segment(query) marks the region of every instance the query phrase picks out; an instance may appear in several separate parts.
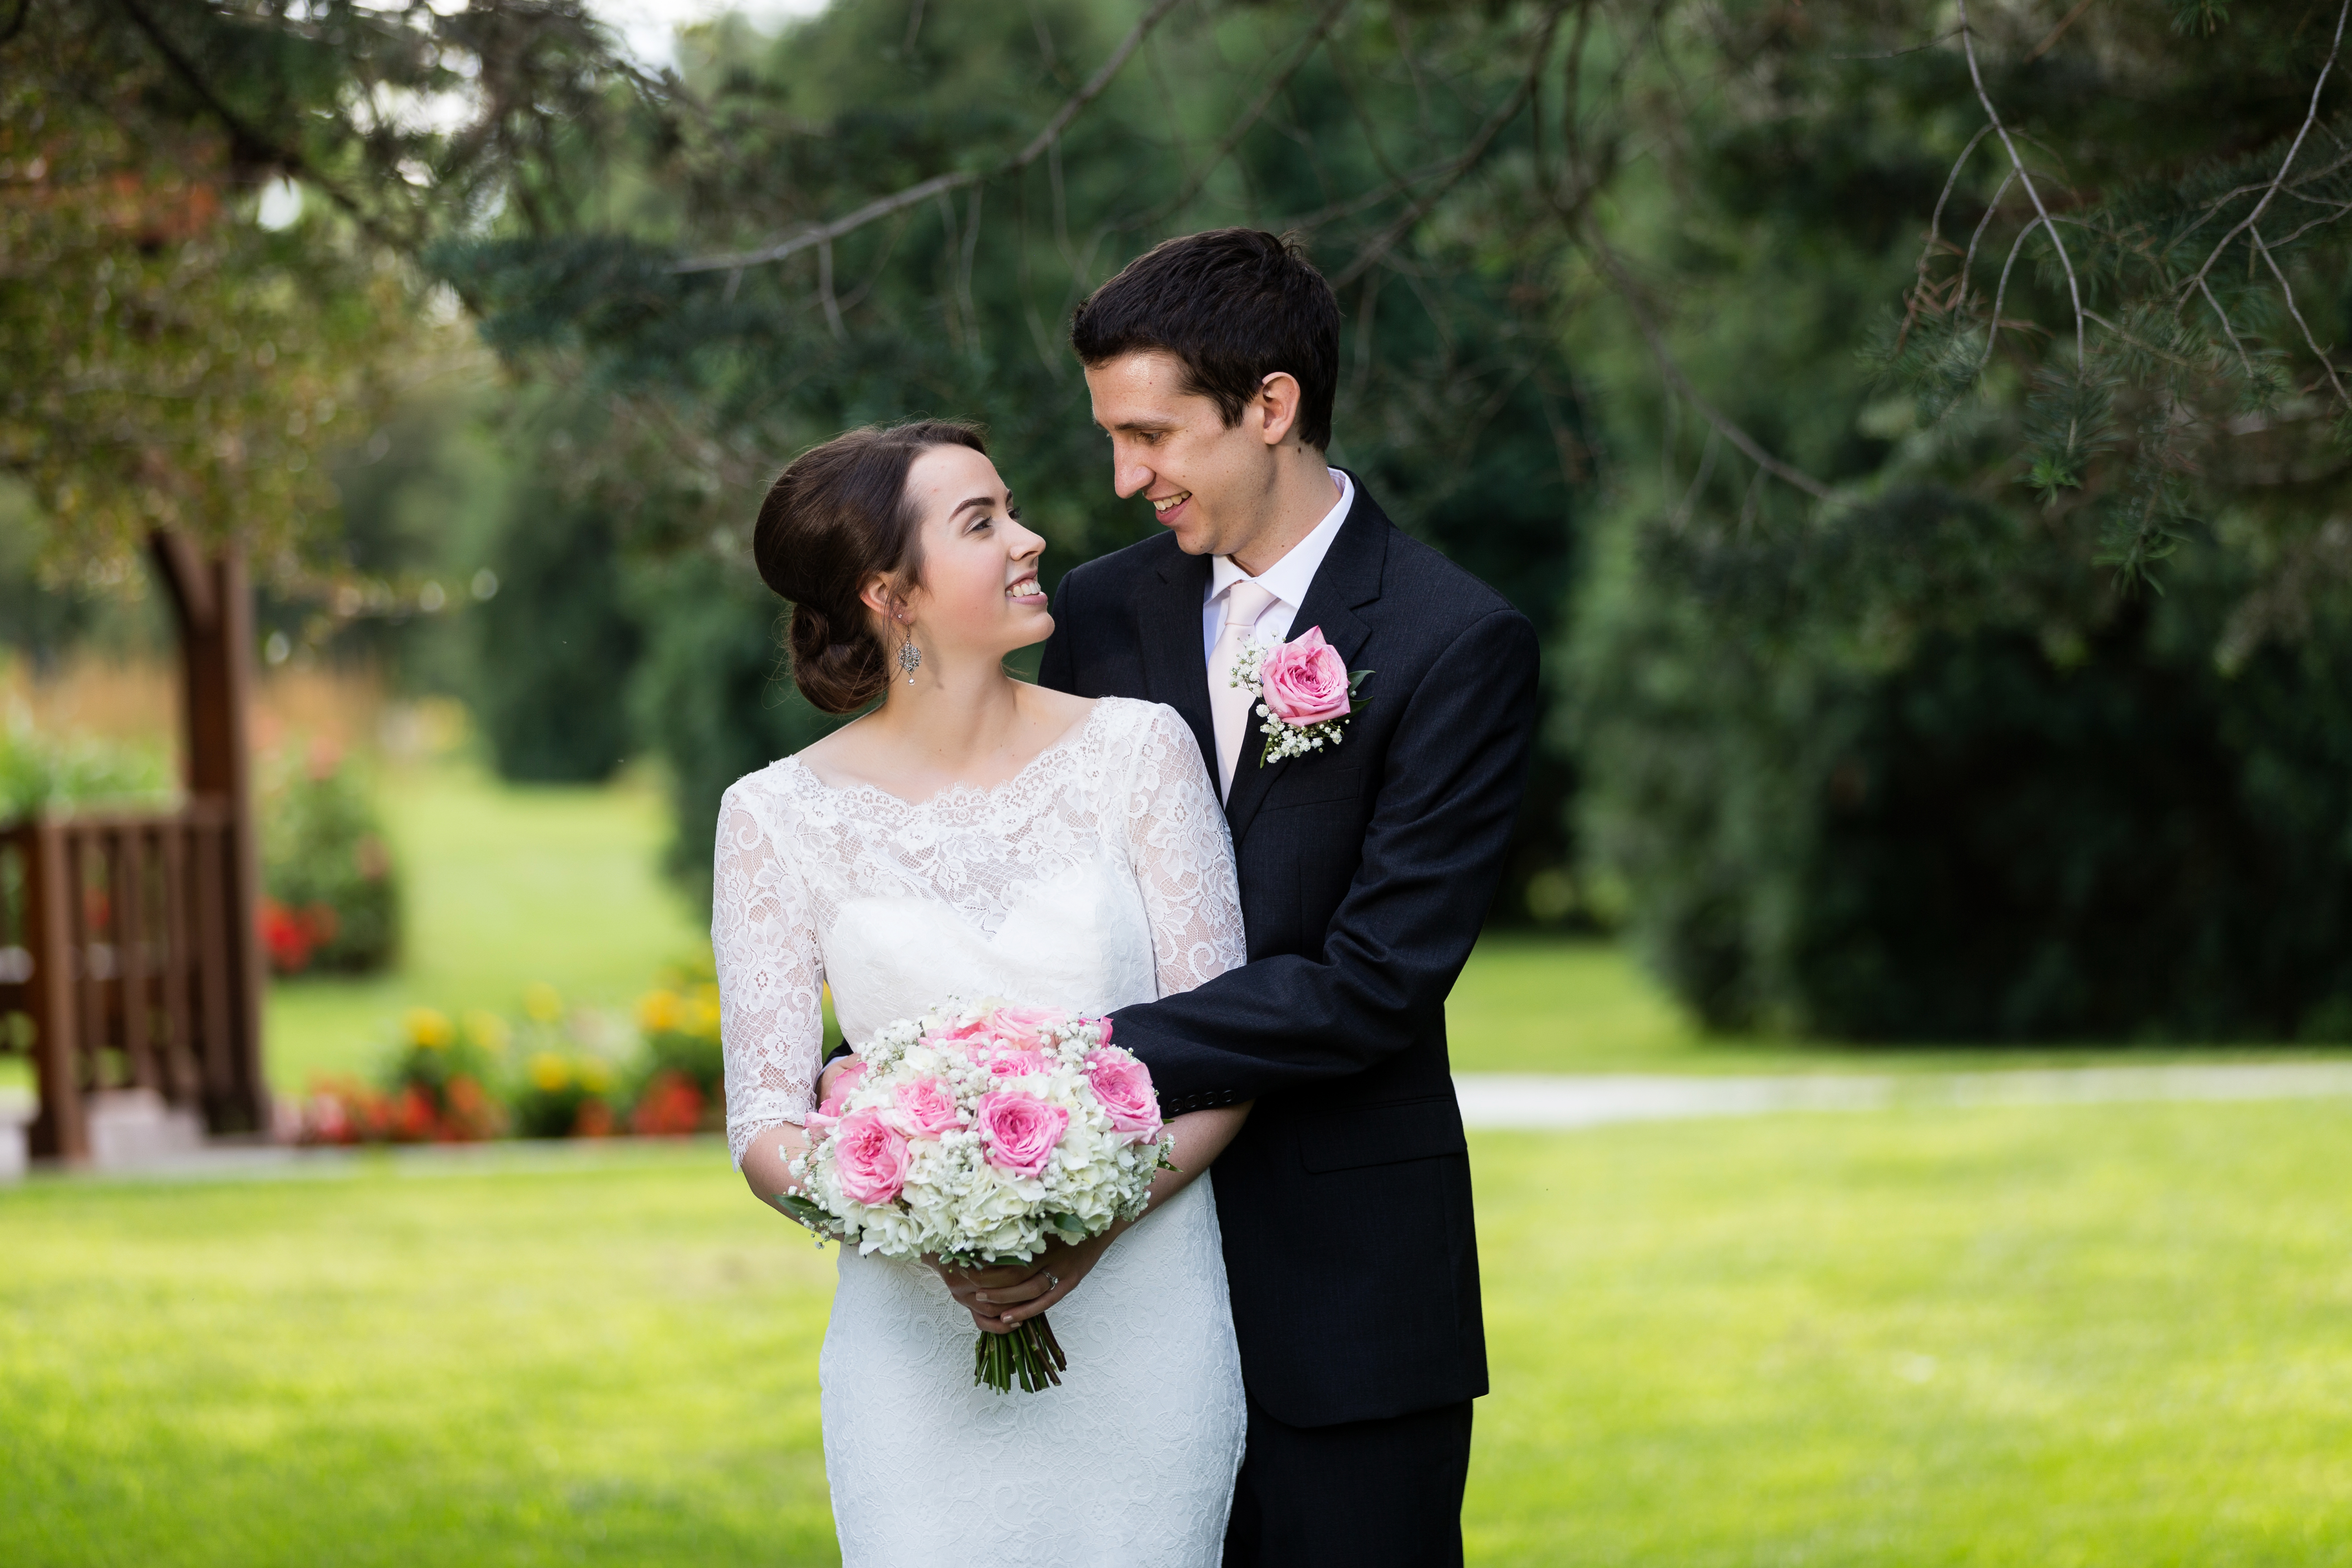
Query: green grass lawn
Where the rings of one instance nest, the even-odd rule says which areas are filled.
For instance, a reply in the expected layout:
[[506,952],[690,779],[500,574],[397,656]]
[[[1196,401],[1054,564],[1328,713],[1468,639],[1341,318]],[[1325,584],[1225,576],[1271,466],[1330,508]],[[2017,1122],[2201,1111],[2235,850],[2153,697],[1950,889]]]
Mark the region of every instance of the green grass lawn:
[[[2352,1194],[2336,1180],[2352,1107],[2309,1103],[1898,1111],[1474,1138],[1495,1393],[1480,1404],[1467,1521],[1473,1562],[1490,1564],[2277,1564],[2352,1563]],[[360,1161],[310,1179],[165,1183],[37,1181],[0,1196],[0,1562],[28,1564],[820,1563],[833,1561],[816,1428],[814,1356],[831,1286],[832,1258],[758,1209],[709,1143]]]
[[1620,1073],[1906,1072],[2081,1065],[2138,1065],[2171,1061],[2341,1058],[2347,1047],[2179,1044],[2161,1046],[1869,1046],[1708,1034],[1614,942],[1504,933],[1489,936],[1475,949],[1448,1004],[1449,1043],[1454,1066],[1466,1071]]

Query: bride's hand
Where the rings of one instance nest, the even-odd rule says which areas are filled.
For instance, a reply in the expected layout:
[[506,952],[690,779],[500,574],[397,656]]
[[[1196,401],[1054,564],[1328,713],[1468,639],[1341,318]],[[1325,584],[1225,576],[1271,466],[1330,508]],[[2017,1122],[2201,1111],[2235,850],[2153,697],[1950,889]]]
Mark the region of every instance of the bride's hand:
[[958,1305],[971,1311],[977,1325],[984,1331],[998,1333],[1009,1332],[1013,1324],[1001,1320],[994,1306],[979,1302],[980,1294],[1012,1288],[1028,1277],[1033,1265],[1020,1263],[980,1268],[963,1268],[948,1264],[932,1255],[923,1259],[937,1272]]
[[1024,1321],[1045,1312],[1068,1296],[1127,1226],[1123,1224],[1080,1243],[1052,1242],[1035,1260],[977,1269],[959,1269],[928,1258],[959,1304],[968,1310],[982,1331],[1005,1334]]

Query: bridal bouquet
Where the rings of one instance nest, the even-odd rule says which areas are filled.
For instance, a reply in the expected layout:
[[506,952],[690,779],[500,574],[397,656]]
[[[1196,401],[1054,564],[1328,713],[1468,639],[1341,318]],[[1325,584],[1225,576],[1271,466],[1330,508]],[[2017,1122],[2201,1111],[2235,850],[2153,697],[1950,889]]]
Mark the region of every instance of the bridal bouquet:
[[[782,1205],[806,1226],[871,1254],[917,1260],[931,1256],[965,1268],[1033,1259],[1051,1239],[1079,1242],[1144,1213],[1151,1180],[1171,1152],[1148,1068],[1129,1053],[1110,1044],[1110,1022],[995,1002],[885,1025],[860,1050],[834,1096],[806,1118],[809,1146],[790,1166],[803,1191],[781,1195]],[[974,1380],[1005,1393],[1016,1379],[1030,1393],[1058,1383],[1067,1360],[1042,1313],[1006,1335],[979,1333]]]

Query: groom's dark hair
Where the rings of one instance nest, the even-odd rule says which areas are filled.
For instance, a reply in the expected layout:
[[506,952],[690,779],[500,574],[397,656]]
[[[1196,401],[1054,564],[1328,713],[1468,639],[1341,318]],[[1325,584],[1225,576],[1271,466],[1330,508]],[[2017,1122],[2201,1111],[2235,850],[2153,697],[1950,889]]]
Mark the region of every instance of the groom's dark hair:
[[1295,237],[1234,226],[1167,240],[1132,261],[1079,305],[1071,326],[1071,343],[1084,364],[1097,366],[1132,352],[1158,350],[1174,355],[1186,368],[1188,391],[1213,399],[1227,428],[1235,425],[1269,374],[1283,371],[1297,379],[1301,394],[1297,432],[1306,447],[1328,449],[1338,376],[1339,313],[1334,293]]

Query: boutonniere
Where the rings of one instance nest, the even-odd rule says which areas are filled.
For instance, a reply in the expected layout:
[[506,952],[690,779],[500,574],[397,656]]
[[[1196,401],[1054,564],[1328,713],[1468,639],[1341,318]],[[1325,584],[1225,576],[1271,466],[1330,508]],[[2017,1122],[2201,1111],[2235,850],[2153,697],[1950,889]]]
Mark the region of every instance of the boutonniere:
[[1337,649],[1326,643],[1318,626],[1288,642],[1267,647],[1245,643],[1230,673],[1230,684],[1249,689],[1255,696],[1254,711],[1261,719],[1260,732],[1266,737],[1259,759],[1260,766],[1341,743],[1344,722],[1353,712],[1356,692],[1373,670],[1349,671]]

